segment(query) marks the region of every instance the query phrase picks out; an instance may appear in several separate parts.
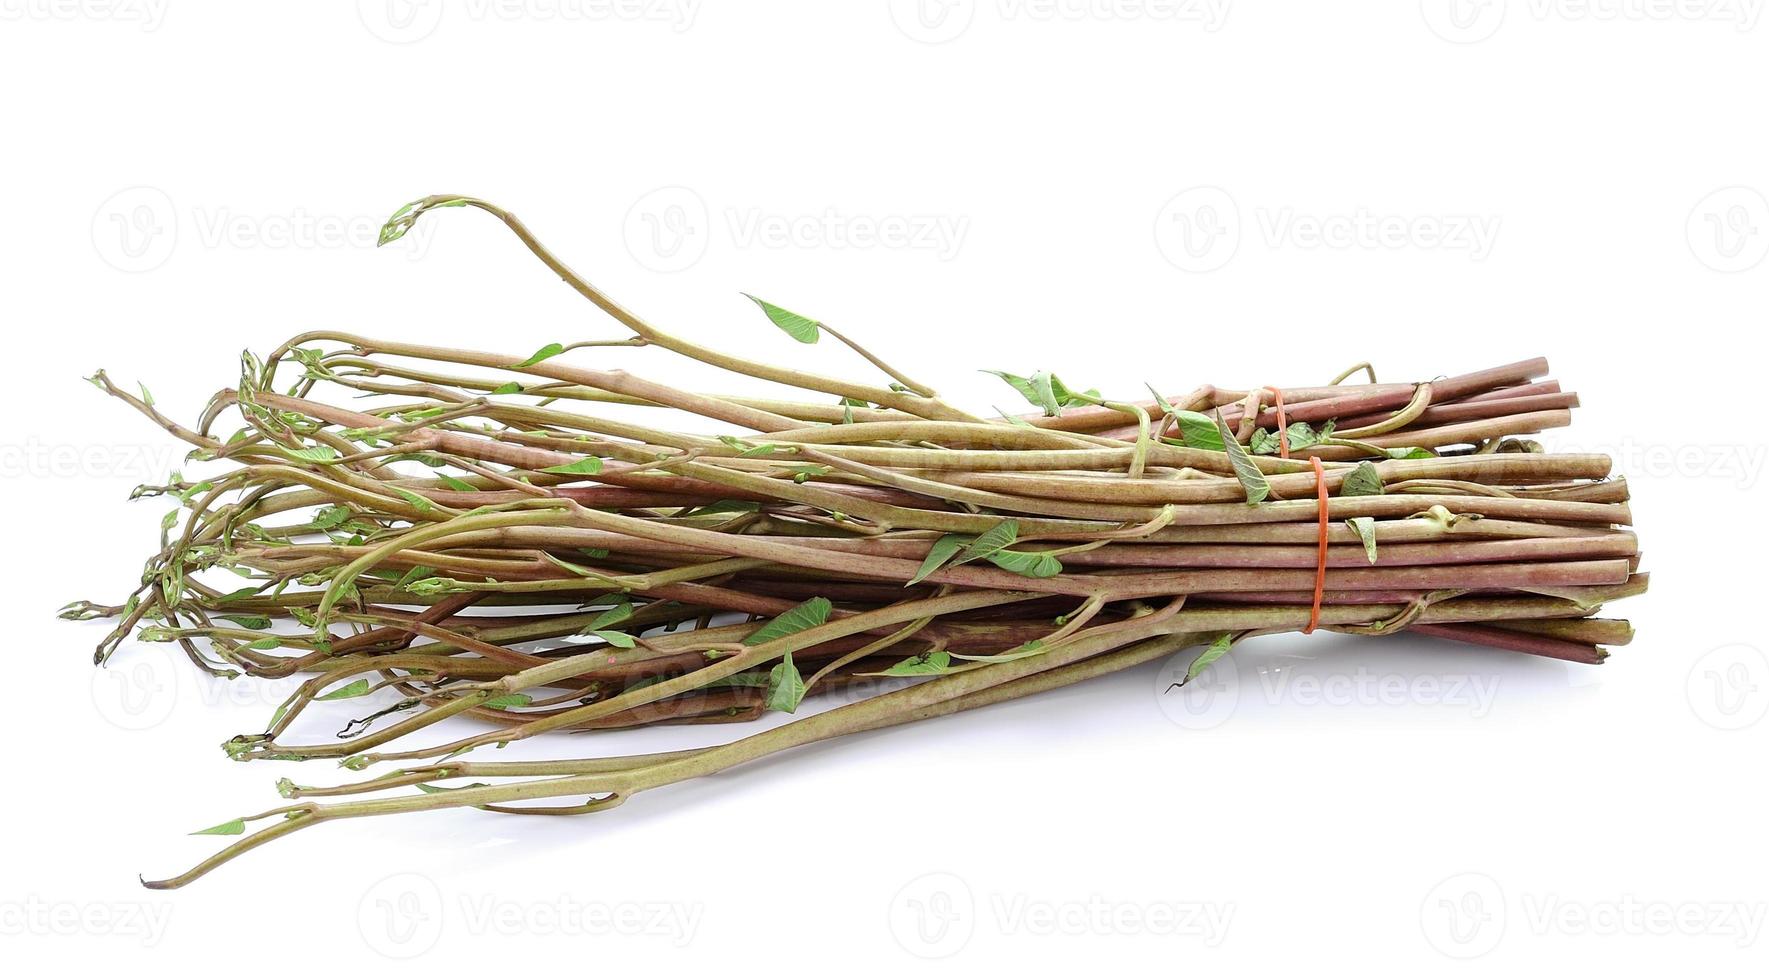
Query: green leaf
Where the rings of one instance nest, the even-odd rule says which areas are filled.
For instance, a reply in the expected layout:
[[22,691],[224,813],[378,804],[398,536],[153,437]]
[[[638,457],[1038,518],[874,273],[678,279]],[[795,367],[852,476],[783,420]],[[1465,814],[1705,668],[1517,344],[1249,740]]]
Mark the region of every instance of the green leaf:
[[1181,684],[1187,683],[1194,679],[1213,663],[1229,652],[1233,642],[1233,636],[1229,633],[1225,633],[1220,636],[1202,653],[1191,664]]
[[208,828],[194,832],[190,835],[226,835],[230,836],[243,834],[245,829],[245,823],[243,819],[234,819]]
[[1169,416],[1177,414],[1178,410],[1151,384],[1145,383],[1145,387],[1149,390],[1157,406],[1163,414]]
[[824,624],[832,611],[832,604],[827,598],[815,597],[786,611],[749,635],[742,642],[748,646],[755,646],[800,632]]
[[806,685],[795,665],[789,650],[782,661],[770,671],[766,702],[766,706],[770,709],[794,713],[806,694]]
[[478,488],[468,482],[447,474],[439,474],[438,478],[448,489],[460,492],[477,492]]
[[1205,414],[1183,410],[1170,412],[1179,428],[1182,443],[1189,448],[1219,452],[1224,451],[1224,440],[1217,427],[1214,419]]
[[343,687],[324,695],[313,698],[317,701],[327,701],[348,699],[363,696],[370,692],[370,682],[366,679],[358,679]]
[[257,630],[265,630],[271,628],[272,622],[268,617],[252,615],[225,615],[217,618],[234,623],[244,629]]
[[634,609],[629,600],[622,598],[614,607],[602,612],[588,625],[587,630],[594,631],[619,624],[632,616]]
[[1330,439],[1336,427],[1336,420],[1327,420],[1318,431],[1313,429],[1305,422],[1296,422],[1291,424],[1287,431],[1290,450],[1296,451],[1313,447]]
[[1367,461],[1363,461],[1345,478],[1341,485],[1340,495],[1347,497],[1353,496],[1382,495],[1384,491],[1384,484],[1375,466]]
[[312,521],[313,526],[320,530],[328,530],[343,524],[351,518],[353,512],[347,507],[335,504],[326,506],[317,512]]
[[510,368],[523,368],[534,365],[565,352],[565,347],[557,343],[549,343],[539,349],[527,359],[507,367]]
[[987,558],[996,552],[1014,543],[1017,539],[1017,520],[1007,518],[966,544],[956,563],[961,564],[978,559]]
[[428,514],[434,511],[435,507],[434,503],[421,495],[400,487],[392,486],[391,489],[399,496],[414,507],[420,514]]
[[267,650],[280,648],[282,644],[280,638],[272,637],[265,637],[244,645],[244,649],[251,650]]
[[1270,486],[1263,474],[1236,440],[1219,413],[1214,417],[1217,431],[1235,474],[1242,486],[1250,505],[1258,504],[1269,496]]
[[510,693],[489,699],[480,706],[488,708],[504,708],[525,706],[532,702],[532,698],[526,694],[516,693]]
[[755,302],[772,322],[794,339],[804,344],[814,344],[820,339],[820,323],[809,318],[793,313],[745,292],[746,297]]
[[636,639],[628,633],[619,630],[597,629],[590,629],[588,633],[603,640],[612,646],[623,649],[630,649],[636,646]]
[[881,672],[881,676],[915,676],[945,674],[951,672],[951,655],[945,650],[934,650],[922,654],[910,657]]
[[1375,564],[1378,556],[1378,550],[1375,530],[1376,520],[1371,517],[1355,517],[1347,519],[1346,523],[1357,533],[1363,544],[1369,563]]
[[602,461],[599,457],[587,456],[571,463],[545,468],[539,472],[552,474],[571,475],[592,475],[602,472]]
[[421,565],[415,565],[408,570],[396,581],[394,588],[398,590],[406,590],[408,586],[417,581],[431,577],[435,574],[435,569]]
[[138,382],[138,386],[142,397],[142,401],[149,407],[154,407],[155,401],[151,393],[144,384]]
[[946,534],[935,541],[919,569],[907,583],[905,587],[917,584],[938,569],[953,557],[967,544],[973,540],[970,536],[955,534]]
[[1052,384],[1052,376],[1044,372],[1039,372],[1028,378],[1001,371],[985,370],[984,372],[998,377],[1009,384],[1033,405],[1041,409],[1046,416],[1057,416],[1062,408]]
[[692,508],[677,516],[684,518],[727,513],[742,513],[758,511],[760,507],[759,502],[724,499],[707,504]]
[[287,451],[289,455],[297,459],[313,462],[326,463],[331,462],[339,458],[338,452],[331,447],[323,445]]
[[1385,453],[1389,459],[1423,459],[1436,458],[1436,454],[1428,449],[1416,447],[1402,447],[1398,448],[1384,449]]
[[524,386],[519,382],[511,381],[502,384],[490,390],[487,394],[498,395],[519,394],[524,390]]
[[1047,553],[1010,551],[1005,549],[996,551],[987,556],[987,560],[999,567],[1023,576],[1034,578],[1046,578],[1061,574],[1063,567],[1057,558]]

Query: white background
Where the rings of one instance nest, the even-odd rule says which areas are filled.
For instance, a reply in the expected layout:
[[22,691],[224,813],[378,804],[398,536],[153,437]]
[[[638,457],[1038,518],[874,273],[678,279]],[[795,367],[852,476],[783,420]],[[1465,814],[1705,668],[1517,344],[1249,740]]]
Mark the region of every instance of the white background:
[[[1097,968],[1234,977],[1329,969],[1384,975],[1761,976],[1769,957],[1763,771],[1769,679],[1761,634],[1765,438],[1758,423],[1769,242],[1769,43],[1759,1],[1062,3],[714,2],[228,3],[187,0],[0,0],[3,232],[7,671],[0,948],[14,973],[73,968],[283,977],[335,970],[673,971],[1068,975]],[[512,351],[615,333],[483,213],[440,211],[397,247],[371,249],[374,227],[400,202],[431,192],[478,194],[512,208],[578,269],[665,328],[753,354],[859,374],[866,366],[834,346],[798,347],[736,294],[745,289],[837,325],[979,411],[1013,394],[976,368],[1055,369],[1080,386],[1309,384],[1369,357],[1387,380],[1418,380],[1542,354],[1585,404],[1552,446],[1614,452],[1630,480],[1654,591],[1613,611],[1636,620],[1639,640],[1594,669],[1410,638],[1278,637],[1251,642],[1211,674],[1214,702],[1177,704],[1154,666],[1029,701],[820,747],[644,797],[613,813],[556,821],[457,812],[327,826],[275,844],[176,894],[141,891],[133,876],[175,873],[217,841],[182,833],[273,804],[277,776],[329,783],[334,769],[225,761],[217,743],[260,726],[283,688],[207,686],[156,648],[131,643],[102,674],[88,660],[103,627],[55,622],[61,601],[123,595],[166,507],[122,498],[176,464],[179,447],[78,380],[101,365],[186,419],[236,375],[236,354],[318,326]],[[728,728],[566,739],[530,751],[579,755],[731,738]],[[670,377],[728,390],[740,383],[690,370]]]

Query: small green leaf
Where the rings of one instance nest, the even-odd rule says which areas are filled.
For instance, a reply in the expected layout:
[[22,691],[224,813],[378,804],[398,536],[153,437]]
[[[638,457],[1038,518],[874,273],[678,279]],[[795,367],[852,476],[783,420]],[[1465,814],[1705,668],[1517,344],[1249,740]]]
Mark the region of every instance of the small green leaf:
[[1034,578],[1047,578],[1060,574],[1064,568],[1057,558],[1047,553],[1037,552],[1021,552],[1002,549],[994,552],[987,556],[987,560],[999,567],[1023,576]]
[[317,701],[326,701],[350,699],[367,695],[370,691],[370,682],[366,679],[359,679],[329,693],[313,698]]
[[832,610],[832,604],[827,598],[815,597],[786,611],[749,635],[742,642],[748,646],[755,646],[825,624]]
[[881,672],[881,676],[915,676],[944,674],[951,672],[951,655],[945,650],[934,650],[922,654],[910,657]]
[[335,504],[326,506],[317,512],[311,522],[316,529],[327,530],[340,526],[351,518],[353,512],[347,507]]
[[255,630],[265,630],[271,628],[272,622],[268,617],[253,615],[224,615],[217,618],[234,623],[244,629]]
[[961,564],[988,557],[1014,543],[1017,539],[1018,525],[1016,520],[1008,519],[1002,521],[971,541],[965,546],[956,563]]
[[600,613],[590,624],[586,629],[593,631],[616,625],[630,618],[634,610],[631,602],[623,597],[614,607]]
[[511,381],[502,384],[490,390],[487,394],[498,395],[519,394],[524,390],[524,386],[519,382]]
[[245,829],[245,823],[243,819],[234,819],[208,828],[194,832],[190,835],[226,835],[230,836],[243,834]]
[[1402,447],[1398,448],[1384,449],[1385,453],[1389,459],[1423,459],[1436,458],[1436,454],[1429,449],[1414,447]]
[[431,577],[435,574],[435,569],[421,565],[415,565],[403,574],[396,582],[394,588],[400,590],[405,590],[414,582]]
[[1229,652],[1233,642],[1233,636],[1229,633],[1225,633],[1220,636],[1201,654],[1191,664],[1181,684],[1187,683],[1194,679],[1213,663]]
[[1224,441],[1213,418],[1201,413],[1181,410],[1168,413],[1173,416],[1179,429],[1182,443],[1189,448],[1219,452],[1224,451]]
[[985,370],[984,372],[998,377],[1005,381],[1036,407],[1040,408],[1046,417],[1059,415],[1062,406],[1054,389],[1052,376],[1044,372],[1038,372],[1028,378],[1001,371]]
[[571,463],[545,468],[539,472],[552,474],[571,475],[592,475],[602,472],[602,461],[599,457],[587,456]]
[[766,702],[769,709],[793,713],[802,701],[807,690],[803,679],[795,665],[789,650],[782,661],[770,671]]
[[1269,496],[1270,487],[1264,475],[1236,440],[1218,411],[1215,417],[1215,423],[1218,433],[1235,474],[1242,486],[1250,505],[1258,504]]
[[523,368],[534,365],[565,352],[565,347],[558,343],[549,343],[539,349],[527,359],[509,366],[511,368]]
[[532,698],[526,694],[512,693],[491,698],[484,702],[481,707],[492,708],[504,708],[525,706],[532,702]]
[[143,403],[150,407],[154,406],[155,401],[151,393],[144,384],[138,382],[138,385]]
[[301,449],[289,450],[289,455],[297,459],[313,462],[326,463],[332,462],[339,458],[338,452],[330,446],[316,446]]
[[814,344],[820,339],[820,323],[809,318],[793,313],[745,292],[745,296],[755,302],[772,322],[794,339],[804,344]]
[[636,641],[634,637],[624,631],[603,629],[590,629],[588,633],[603,640],[612,646],[623,649],[629,649],[636,646]]
[[1357,534],[1361,540],[1370,564],[1375,564],[1378,556],[1378,548],[1375,530],[1376,520],[1371,517],[1350,517],[1346,522]]
[[265,637],[245,644],[244,649],[251,650],[269,650],[281,647],[281,639],[276,637]]
[[1384,494],[1384,484],[1375,466],[1367,461],[1363,461],[1345,477],[1340,490],[1340,495],[1348,497],[1353,496],[1380,495]]
[[917,584],[942,566],[973,540],[970,536],[955,534],[946,534],[934,542],[922,564],[913,577],[906,583],[906,587]]
[[435,507],[434,503],[428,499],[412,491],[396,486],[391,486],[392,491],[410,504],[421,514],[428,514],[434,511]]
[[448,489],[460,492],[477,492],[478,488],[468,482],[447,474],[439,474],[438,478]]

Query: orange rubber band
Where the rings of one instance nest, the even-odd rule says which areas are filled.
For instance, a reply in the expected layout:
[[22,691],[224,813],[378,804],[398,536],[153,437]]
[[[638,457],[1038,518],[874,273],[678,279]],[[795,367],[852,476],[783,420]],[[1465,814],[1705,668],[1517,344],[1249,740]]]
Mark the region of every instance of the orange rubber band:
[[1289,446],[1287,436],[1287,423],[1284,404],[1281,389],[1269,386],[1266,390],[1271,392],[1274,399],[1277,416],[1277,425],[1279,438],[1280,456],[1286,459],[1290,457]]
[[1318,626],[1324,591],[1327,567],[1329,535],[1329,496],[1323,467],[1319,455],[1310,456],[1317,484],[1318,510],[1318,545],[1317,570],[1309,622],[1303,631],[1305,635],[1313,632]]

